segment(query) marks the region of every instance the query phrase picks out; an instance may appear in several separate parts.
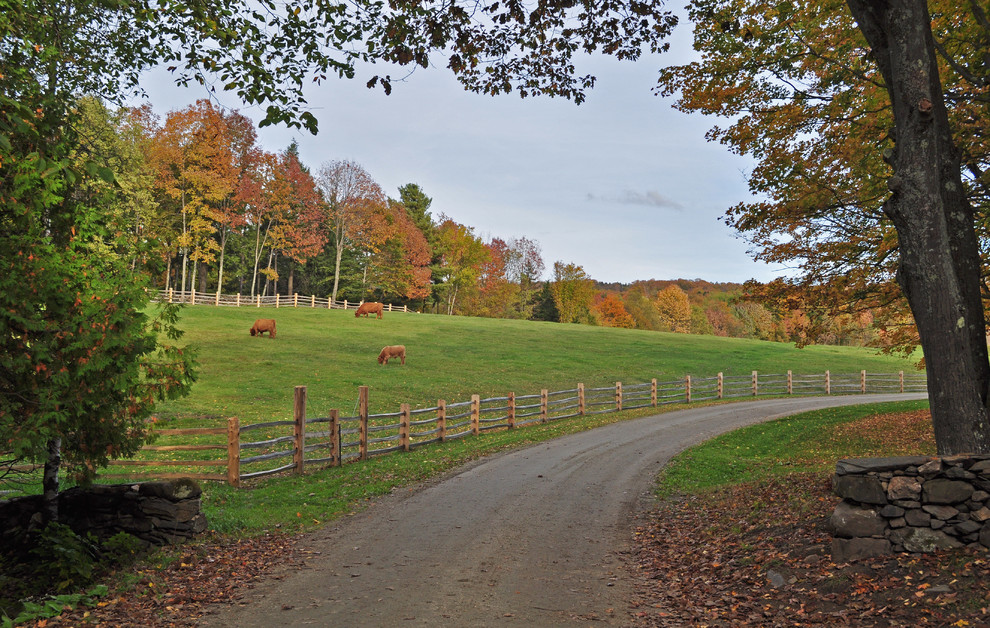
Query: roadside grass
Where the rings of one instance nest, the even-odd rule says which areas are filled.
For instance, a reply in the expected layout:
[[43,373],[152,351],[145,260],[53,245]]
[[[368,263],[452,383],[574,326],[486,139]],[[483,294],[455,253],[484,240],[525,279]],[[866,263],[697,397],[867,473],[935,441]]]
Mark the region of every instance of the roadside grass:
[[[661,498],[676,494],[696,494],[732,485],[765,481],[772,477],[805,472],[831,472],[837,460],[843,458],[880,457],[904,455],[934,454],[934,442],[922,433],[930,430],[930,423],[909,422],[899,430],[884,429],[883,424],[899,413],[915,412],[928,408],[927,400],[839,407],[808,412],[740,429],[717,437],[684,451],[669,462],[658,481],[656,493]],[[858,428],[850,427],[856,421]]]

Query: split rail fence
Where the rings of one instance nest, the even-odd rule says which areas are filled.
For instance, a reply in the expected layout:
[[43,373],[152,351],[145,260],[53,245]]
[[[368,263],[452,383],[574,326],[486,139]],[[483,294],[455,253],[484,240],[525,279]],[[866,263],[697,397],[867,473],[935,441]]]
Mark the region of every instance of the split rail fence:
[[[291,295],[282,295],[276,294],[271,296],[211,293],[169,290],[159,290],[152,299],[159,302],[176,303],[183,303],[191,305],[208,305],[234,307],[272,307],[276,308],[289,307],[297,308],[301,307],[331,309],[357,309],[362,302],[338,301],[327,298],[320,298],[313,295],[308,296],[295,293]],[[396,306],[386,302],[384,309],[388,312],[410,312],[406,305]]]
[[[247,480],[288,472],[303,474],[307,467],[337,466],[348,462],[476,435],[488,430],[511,429],[567,418],[665,405],[744,397],[771,396],[926,392],[926,376],[922,373],[830,374],[798,375],[791,373],[765,375],[754,371],[748,376],[685,377],[674,381],[658,382],[655,378],[646,383],[589,388],[579,383],[575,389],[488,398],[473,395],[470,400],[452,403],[439,400],[436,406],[413,410],[404,402],[396,413],[370,414],[368,386],[360,386],[356,416],[345,416],[332,409],[327,417],[308,417],[306,411],[307,387],[295,387],[293,419],[241,425],[238,418],[229,418],[226,428],[157,429],[158,442],[173,441],[144,447],[140,459],[111,461],[112,466],[130,468],[124,473],[100,473],[101,477],[151,478],[164,479],[179,477],[223,481],[237,487]],[[192,459],[210,452],[225,452],[220,459]],[[181,466],[181,473],[165,470]],[[163,459],[180,454],[184,459]]]

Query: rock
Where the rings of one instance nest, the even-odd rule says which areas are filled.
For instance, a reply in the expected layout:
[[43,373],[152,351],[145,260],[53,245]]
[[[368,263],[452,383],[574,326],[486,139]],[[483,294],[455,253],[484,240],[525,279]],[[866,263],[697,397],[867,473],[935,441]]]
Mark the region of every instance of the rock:
[[905,519],[908,526],[917,527],[928,527],[931,520],[931,516],[929,513],[916,509],[906,511]]
[[912,465],[923,465],[932,459],[924,456],[900,456],[902,457],[845,459],[837,461],[836,468],[836,475],[859,474],[874,472],[894,471]]
[[926,481],[923,485],[923,501],[932,504],[951,504],[963,502],[969,499],[975,491],[973,486],[969,483],[964,481],[938,478]]
[[835,477],[833,485],[834,492],[842,498],[865,504],[876,504],[881,505],[888,504],[887,496],[878,478],[874,476],[864,476],[845,475]]
[[971,513],[971,519],[976,520],[974,521],[984,522],[990,519],[990,508],[984,506],[978,510]]
[[942,463],[940,459],[935,458],[924,464],[920,465],[918,470],[921,475],[934,475],[942,471]]
[[848,538],[877,536],[882,535],[886,527],[886,520],[871,508],[857,506],[843,500],[836,507],[830,519],[830,524],[835,536]]
[[903,516],[905,512],[905,509],[897,506],[891,505],[886,505],[879,511],[881,516],[890,519],[898,518]]
[[921,482],[916,478],[904,476],[898,476],[891,479],[887,488],[887,496],[892,500],[910,500],[915,501],[920,499],[922,490]]
[[899,535],[899,541],[904,547],[905,551],[917,553],[927,553],[940,550],[957,548],[963,546],[960,542],[941,531],[923,528],[904,528],[891,533]]
[[962,521],[954,526],[955,531],[958,536],[965,536],[978,531],[983,527],[979,522],[971,521]]
[[779,588],[783,587],[787,583],[783,575],[776,571],[771,569],[767,571],[766,576],[767,580],[771,587],[775,588]]
[[891,544],[887,539],[864,538],[833,538],[832,545],[832,559],[834,563],[845,563],[867,558],[889,555],[892,550]]
[[950,506],[939,505],[926,505],[922,507],[922,510],[927,513],[940,520],[946,521],[958,515],[960,511]]

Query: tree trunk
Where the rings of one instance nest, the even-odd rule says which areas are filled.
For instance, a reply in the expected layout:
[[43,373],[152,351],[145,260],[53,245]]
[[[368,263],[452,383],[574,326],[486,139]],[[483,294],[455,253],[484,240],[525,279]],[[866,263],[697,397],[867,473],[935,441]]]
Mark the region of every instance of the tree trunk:
[[333,288],[331,296],[331,301],[336,301],[338,289],[343,246],[343,239],[338,230],[336,238],[335,263],[334,279]]
[[218,266],[217,292],[218,298],[222,293],[223,276],[224,268],[225,248],[228,231],[223,224],[220,227],[220,248]]
[[892,194],[883,208],[898,233],[900,257],[898,279],[914,315],[927,365],[929,395],[938,453],[942,455],[965,453],[990,453],[990,427],[987,409],[988,386],[990,382],[985,319],[979,290],[981,262],[972,209],[961,180],[959,151],[953,143],[938,70],[926,0],[846,0],[871,47],[884,78],[892,102],[895,121],[894,175],[887,181]]
[[42,483],[44,502],[44,515],[46,522],[58,521],[59,517],[58,506],[59,480],[59,473],[61,461],[60,451],[61,447],[61,438],[53,438],[47,442],[47,457],[44,465]]

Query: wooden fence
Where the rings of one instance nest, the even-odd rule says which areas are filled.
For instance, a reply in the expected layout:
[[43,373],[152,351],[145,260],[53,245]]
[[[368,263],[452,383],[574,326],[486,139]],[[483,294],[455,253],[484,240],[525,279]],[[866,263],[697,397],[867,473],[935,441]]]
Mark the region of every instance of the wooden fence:
[[[286,307],[297,308],[301,307],[331,309],[357,309],[362,302],[336,301],[326,298],[320,298],[313,295],[307,296],[296,293],[289,295],[281,295],[277,294],[271,296],[209,293],[190,291],[177,291],[170,289],[158,291],[152,298],[153,301],[173,303],[183,303],[191,305],[208,305],[234,307],[273,307],[277,308]],[[407,305],[397,306],[390,304],[383,304],[386,312],[409,312]]]
[[[227,428],[177,429],[156,430],[161,442],[181,436],[186,442],[145,446],[142,460],[111,461],[113,467],[129,467],[127,473],[101,473],[99,477],[154,478],[190,477],[203,480],[221,480],[238,487],[245,480],[287,472],[302,474],[308,466],[331,466],[474,435],[493,429],[513,429],[560,419],[664,405],[743,397],[770,396],[926,392],[926,379],[923,373],[832,374],[796,375],[791,372],[770,375],[753,372],[748,376],[687,377],[659,383],[656,378],[646,383],[589,388],[580,383],[573,389],[489,398],[472,395],[469,400],[451,403],[440,399],[435,406],[413,410],[404,402],[395,413],[371,414],[368,387],[360,386],[356,416],[343,417],[334,409],[326,417],[308,417],[306,411],[306,386],[295,387],[293,419],[241,426],[237,417],[228,419]],[[208,451],[226,452],[221,458],[208,459],[162,460],[162,456]],[[182,473],[161,470],[173,467],[186,467]],[[144,466],[144,472],[130,470]],[[189,445],[190,436],[198,442]],[[210,471],[196,469],[211,467]]]

